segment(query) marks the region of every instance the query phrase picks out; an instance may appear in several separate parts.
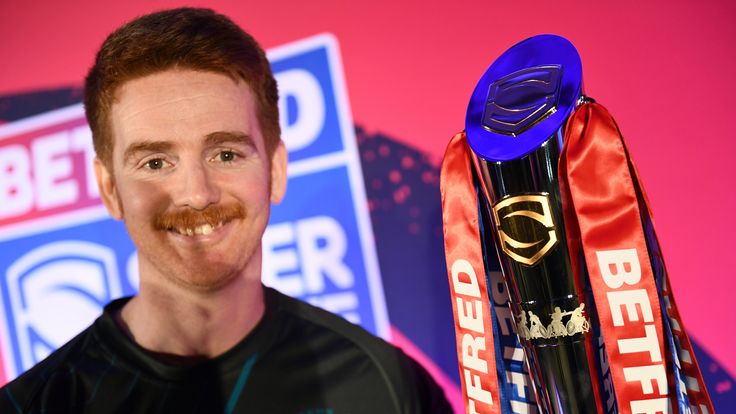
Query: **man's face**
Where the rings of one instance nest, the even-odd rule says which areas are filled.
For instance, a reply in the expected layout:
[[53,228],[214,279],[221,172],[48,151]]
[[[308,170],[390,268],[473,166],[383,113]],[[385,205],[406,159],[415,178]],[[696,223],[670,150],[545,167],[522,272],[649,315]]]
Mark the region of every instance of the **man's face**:
[[130,235],[138,250],[142,284],[172,282],[180,286],[207,291],[218,289],[237,277],[260,278],[261,238],[268,220],[271,202],[278,202],[283,195],[286,178],[286,158],[284,146],[280,144],[269,161],[257,117],[255,98],[249,86],[221,74],[178,69],[172,69],[129,81],[123,84],[117,92],[110,116],[113,137],[112,172],[97,160],[95,167],[103,199],[114,217],[123,219]]

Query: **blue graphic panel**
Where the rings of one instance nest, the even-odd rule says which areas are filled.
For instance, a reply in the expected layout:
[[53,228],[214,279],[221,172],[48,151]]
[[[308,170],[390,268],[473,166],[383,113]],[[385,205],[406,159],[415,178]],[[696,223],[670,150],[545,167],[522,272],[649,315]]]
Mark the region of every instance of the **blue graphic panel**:
[[272,67],[278,82],[281,104],[281,121],[284,141],[289,149],[289,162],[302,160],[343,150],[343,134],[341,133],[339,111],[347,109],[338,107],[337,96],[332,76],[335,69],[330,64],[327,45],[272,62]]
[[133,246],[126,234],[122,223],[107,219],[92,223],[0,242],[0,269],[5,270],[0,281],[0,289],[7,332],[16,332],[8,337],[14,358],[13,362],[15,372],[20,373],[38,362],[68,339],[69,332],[81,330],[94,320],[109,301],[120,296],[133,294],[137,287],[137,267],[130,265],[137,260]]
[[287,197],[283,204],[273,208],[269,229],[264,239],[264,282],[293,296],[298,297],[337,313],[375,333],[377,329],[371,309],[371,299],[365,262],[362,252],[354,204],[350,193],[339,189],[350,188],[348,170],[344,165],[289,179]]

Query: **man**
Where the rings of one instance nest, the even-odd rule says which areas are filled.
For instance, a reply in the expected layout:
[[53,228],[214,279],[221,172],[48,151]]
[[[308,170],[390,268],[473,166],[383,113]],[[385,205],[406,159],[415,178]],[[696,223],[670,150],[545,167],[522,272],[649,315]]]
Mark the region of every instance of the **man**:
[[0,413],[73,412],[157,412],[350,413],[449,412],[449,406],[438,386],[417,363],[392,346],[333,315],[261,286],[261,239],[268,221],[270,203],[281,201],[286,185],[286,151],[280,138],[276,84],[263,51],[253,39],[227,18],[209,10],[184,8],[151,14],[130,22],[108,37],[87,77],[85,87],[85,106],[97,154],[94,167],[103,201],[114,218],[123,220],[139,253],[140,289],[138,296],[113,301],[93,325],[0,392]]

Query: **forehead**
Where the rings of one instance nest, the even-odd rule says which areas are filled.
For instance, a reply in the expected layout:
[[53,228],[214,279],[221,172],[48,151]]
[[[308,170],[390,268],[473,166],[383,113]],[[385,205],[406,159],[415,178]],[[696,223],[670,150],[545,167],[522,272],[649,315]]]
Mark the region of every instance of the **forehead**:
[[110,119],[116,149],[135,141],[142,140],[157,140],[174,141],[201,138],[218,131],[238,131],[256,138],[261,136],[258,126],[254,96],[248,84],[241,80],[235,80],[223,74],[183,69],[171,69],[131,80],[124,83],[118,88],[110,113]]

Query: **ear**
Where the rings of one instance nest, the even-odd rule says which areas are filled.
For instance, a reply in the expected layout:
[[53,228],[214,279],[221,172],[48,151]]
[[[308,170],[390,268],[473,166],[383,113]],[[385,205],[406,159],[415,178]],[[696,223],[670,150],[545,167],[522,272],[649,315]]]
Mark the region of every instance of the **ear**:
[[112,173],[99,158],[95,158],[94,163],[94,168],[100,195],[110,215],[115,219],[119,220],[123,218],[122,208],[115,184],[114,177]]
[[283,141],[280,141],[272,156],[271,163],[271,194],[270,198],[272,203],[277,204],[282,200],[286,190],[287,174],[287,164],[288,166],[287,152],[285,147]]

